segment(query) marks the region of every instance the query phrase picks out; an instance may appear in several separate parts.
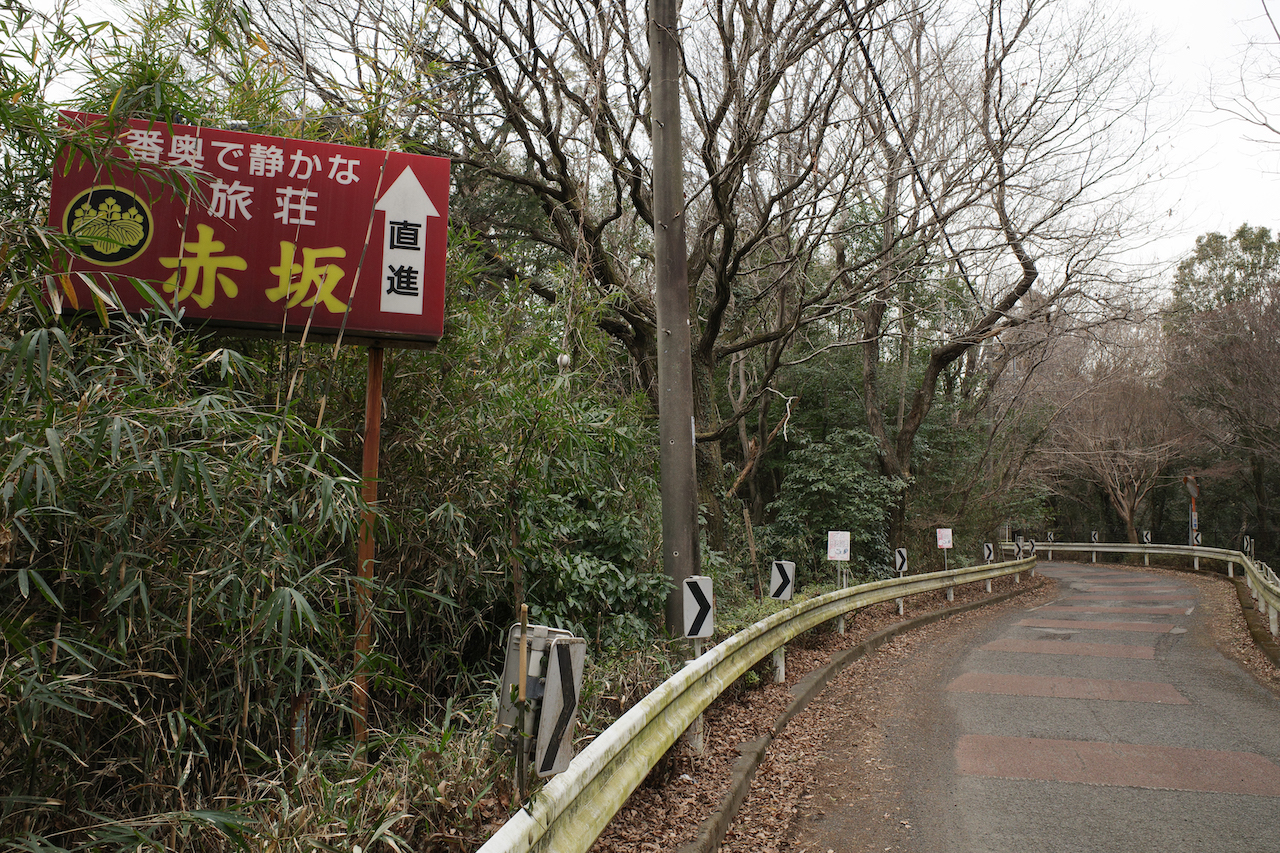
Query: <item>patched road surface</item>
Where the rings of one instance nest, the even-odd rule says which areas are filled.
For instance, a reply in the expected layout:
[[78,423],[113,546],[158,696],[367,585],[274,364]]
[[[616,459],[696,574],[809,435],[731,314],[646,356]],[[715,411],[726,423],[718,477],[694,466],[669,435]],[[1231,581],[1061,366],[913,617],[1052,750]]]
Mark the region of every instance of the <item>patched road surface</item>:
[[1016,608],[936,645],[897,672],[899,697],[877,729],[877,752],[892,766],[892,790],[882,791],[884,818],[894,817],[893,837],[855,826],[879,816],[841,808],[841,763],[855,754],[833,749],[811,813],[797,818],[795,848],[823,852],[902,850],[924,853],[1069,853],[1280,850],[1280,699],[1215,649],[1198,606],[1196,586],[1165,573],[1082,564],[1047,563],[1040,573],[1059,579],[1059,593],[1052,601],[1029,610]]

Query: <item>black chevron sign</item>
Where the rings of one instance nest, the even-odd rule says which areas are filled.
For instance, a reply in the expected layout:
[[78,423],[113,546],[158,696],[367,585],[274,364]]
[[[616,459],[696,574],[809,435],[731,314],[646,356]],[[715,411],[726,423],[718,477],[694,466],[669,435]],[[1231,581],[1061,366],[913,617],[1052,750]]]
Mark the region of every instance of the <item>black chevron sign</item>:
[[[685,637],[690,638],[701,638],[711,636],[711,616],[712,609],[711,596],[711,578],[703,576],[691,576],[685,580],[685,620],[686,626]],[[690,609],[694,611],[691,620]]]
[[547,648],[545,691],[541,704],[533,762],[540,778],[566,771],[573,757],[572,742],[578,707],[578,699],[585,660],[585,640],[575,637],[555,638]]
[[565,735],[576,711],[577,703],[570,647],[565,643],[554,644],[555,658],[554,665],[558,666],[562,703],[549,740],[548,747],[539,766],[539,774],[548,774],[554,766]]
[[794,563],[788,565],[787,561],[774,561],[772,565],[773,569],[773,575],[771,579],[773,587],[770,594],[773,599],[787,599],[791,598],[790,592],[793,582]]

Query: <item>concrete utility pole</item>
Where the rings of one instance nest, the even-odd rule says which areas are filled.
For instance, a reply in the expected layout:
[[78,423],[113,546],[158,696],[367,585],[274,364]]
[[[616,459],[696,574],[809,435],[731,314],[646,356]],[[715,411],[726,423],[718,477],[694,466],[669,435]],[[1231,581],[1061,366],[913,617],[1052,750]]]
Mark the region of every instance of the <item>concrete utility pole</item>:
[[675,636],[683,635],[683,582],[699,568],[697,513],[697,492],[694,435],[690,315],[684,209],[680,91],[682,67],[677,20],[677,0],[650,0],[649,30],[651,63],[656,300],[663,556],[664,571],[672,582],[666,605],[666,627]]

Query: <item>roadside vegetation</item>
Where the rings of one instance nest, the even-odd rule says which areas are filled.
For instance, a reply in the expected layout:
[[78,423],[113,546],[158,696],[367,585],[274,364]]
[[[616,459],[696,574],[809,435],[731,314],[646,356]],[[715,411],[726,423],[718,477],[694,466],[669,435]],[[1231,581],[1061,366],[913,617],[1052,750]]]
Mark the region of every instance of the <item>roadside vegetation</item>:
[[[326,4],[174,1],[125,4],[106,22],[81,9],[0,3],[0,601],[0,844],[12,850],[472,850],[514,809],[513,762],[492,745],[504,636],[526,603],[533,622],[568,629],[589,642],[580,736],[595,735],[682,664],[688,644],[664,634],[656,444],[656,380],[643,9],[531,3]],[[715,579],[720,637],[781,607],[765,595],[771,559],[795,560],[803,596],[832,588],[826,531],[850,530],[854,579],[884,576],[895,547],[907,547],[914,572],[941,568],[934,528],[955,530],[954,565],[978,561],[984,543],[1007,533],[1186,539],[1185,474],[1199,475],[1205,543],[1235,548],[1248,531],[1265,559],[1276,555],[1279,401],[1273,383],[1278,245],[1266,227],[1203,237],[1178,269],[1165,305],[1149,272],[1116,264],[1129,228],[1144,225],[1125,208],[1151,131],[1123,118],[1151,92],[1131,84],[1142,47],[1105,20],[1066,14],[1059,4],[795,3],[774,21],[746,2],[690,23],[687,156],[703,571]],[[193,329],[159,295],[145,317],[63,302],[58,270],[64,238],[47,225],[49,185],[60,145],[112,157],[59,125],[59,108],[435,154],[453,159],[446,334],[436,349],[387,351],[377,529],[369,751],[352,740],[353,622],[365,368],[363,351]],[[199,175],[172,170],[176,186],[194,186]]]

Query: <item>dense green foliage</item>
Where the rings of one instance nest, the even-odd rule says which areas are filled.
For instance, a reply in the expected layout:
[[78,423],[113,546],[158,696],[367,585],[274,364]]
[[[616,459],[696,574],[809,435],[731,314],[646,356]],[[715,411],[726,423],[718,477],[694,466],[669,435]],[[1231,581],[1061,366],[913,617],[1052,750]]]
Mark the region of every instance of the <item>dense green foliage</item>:
[[892,563],[887,535],[887,511],[894,498],[894,484],[866,466],[873,446],[867,435],[851,430],[831,430],[821,442],[798,436],[788,448],[786,472],[779,497],[769,506],[772,519],[764,533],[774,558],[795,560],[799,577],[831,582],[834,569],[827,559],[827,532],[833,530],[850,531],[850,569],[855,576],[884,577]]
[[[0,12],[0,157],[0,271],[4,287],[0,348],[0,844],[28,850],[251,849],[468,849],[513,805],[508,758],[491,751],[490,736],[503,637],[525,603],[533,622],[566,628],[590,641],[583,725],[597,732],[668,674],[686,650],[662,635],[667,579],[661,571],[649,227],[622,199],[647,204],[640,183],[549,179],[552,164],[525,161],[462,114],[450,116],[460,140],[437,140],[421,119],[436,58],[368,53],[299,80],[278,32],[269,46],[245,6],[173,2],[150,5],[126,26],[37,19],[16,5]],[[855,576],[884,576],[895,544],[906,545],[913,572],[941,568],[934,529],[955,530],[954,564],[973,561],[1006,524],[1029,535],[1124,535],[1113,507],[1087,478],[1064,475],[1038,453],[1104,361],[1095,350],[1054,350],[1059,317],[1035,291],[1003,317],[1010,325],[969,330],[987,310],[931,235],[859,194],[848,215],[805,234],[789,219],[744,237],[750,204],[721,197],[725,247],[740,239],[741,257],[713,261],[691,321],[701,333],[698,441],[703,482],[703,572],[715,577],[721,636],[781,606],[760,596],[768,559],[796,560],[802,596],[830,588],[827,531],[850,530]],[[466,141],[477,148],[455,166],[446,335],[435,350],[386,353],[378,503],[365,508],[359,490],[367,361],[364,350],[214,334],[182,324],[159,298],[148,317],[123,318],[98,299],[89,317],[58,316],[60,236],[42,224],[55,153],[61,144],[107,155],[57,127],[57,106],[163,120],[183,120],[417,151]],[[1165,541],[1181,541],[1188,505],[1179,474],[1202,472],[1201,517],[1214,545],[1256,528],[1273,550],[1276,519],[1267,497],[1280,471],[1271,398],[1258,402],[1277,329],[1276,246],[1267,229],[1243,228],[1230,238],[1209,234],[1179,271],[1166,344],[1180,357],[1184,407],[1198,415],[1199,438],[1165,467],[1140,520]],[[364,510],[376,514],[370,751],[364,757],[351,737],[356,539]],[[911,234],[879,257],[882,220]],[[478,77],[451,90],[465,104],[484,104]],[[347,92],[329,74],[351,69],[365,88]],[[174,170],[167,178],[184,188],[197,176]],[[966,357],[934,358],[959,340]],[[888,450],[902,475],[886,476]]]
[[3,776],[16,784],[8,808],[45,802],[62,802],[70,815],[111,805],[113,818],[208,808],[238,788],[236,767],[255,766],[287,751],[288,709],[292,698],[314,693],[325,704],[338,705],[351,658],[342,649],[344,606],[352,591],[342,564],[359,510],[356,481],[343,466],[317,451],[322,436],[297,420],[255,405],[241,385],[257,378],[239,355],[227,349],[208,349],[164,319],[142,324],[121,322],[110,334],[35,328],[3,340],[4,407],[1,416],[8,450],[0,510],[14,531],[13,568],[0,583],[5,647]]
[[[580,304],[571,318],[521,293],[478,283],[468,234],[451,235],[449,335],[438,351],[389,353],[375,571],[372,723],[377,772],[351,774],[350,707],[359,464],[363,421],[364,352],[212,336],[182,328],[158,298],[155,315],[136,322],[95,304],[96,325],[50,318],[41,294],[60,291],[43,210],[58,138],[53,109],[41,96],[39,72],[11,55],[3,114],[10,168],[0,182],[5,208],[6,312],[0,322],[4,435],[0,604],[0,839],[30,849],[224,848],[230,842],[372,844],[379,836],[426,848],[475,829],[502,808],[504,763],[489,755],[485,722],[504,631],[518,609],[517,572],[534,618],[589,636],[605,667],[614,646],[629,660],[655,640],[668,583],[654,565],[656,484],[646,408],[616,377],[611,354]],[[92,85],[75,107],[191,119],[214,102],[189,98],[210,90],[158,43],[91,55]],[[611,674],[583,714],[599,726],[664,666]],[[39,43],[69,65],[100,27]],[[564,346],[583,367],[576,372],[556,366]],[[322,125],[277,128],[312,133]]]

